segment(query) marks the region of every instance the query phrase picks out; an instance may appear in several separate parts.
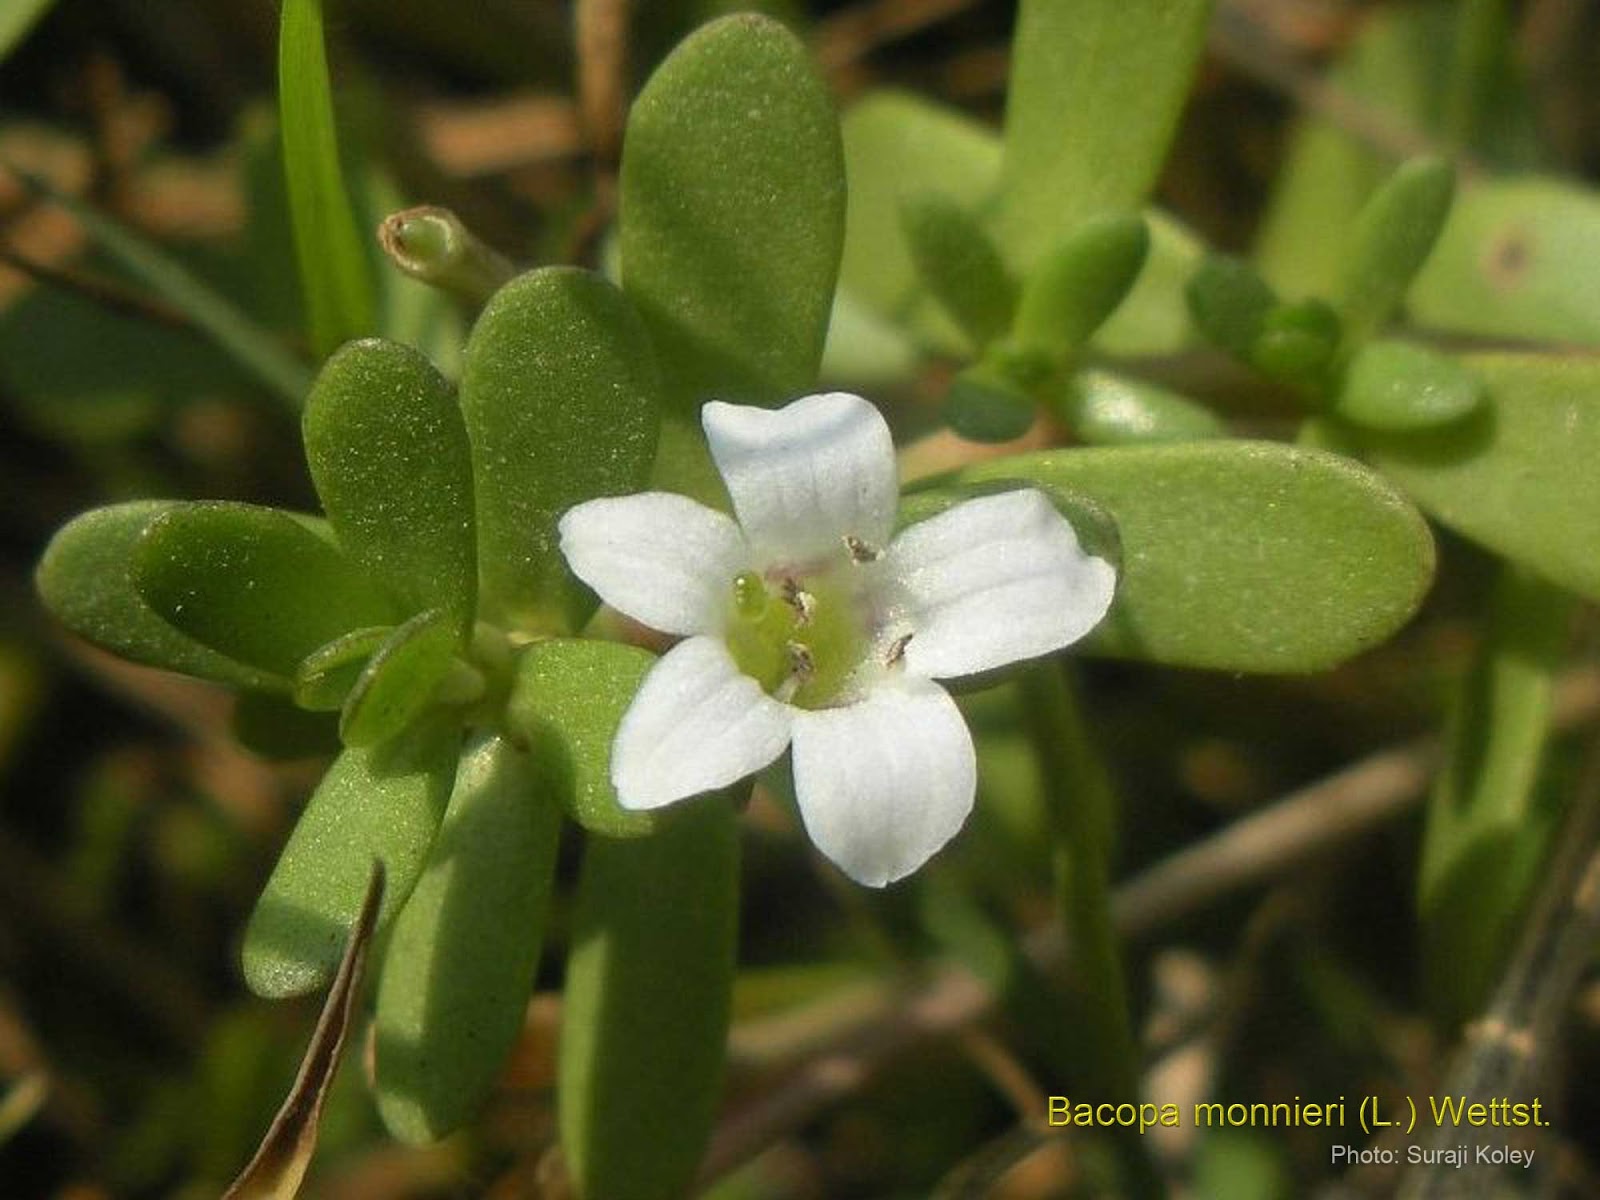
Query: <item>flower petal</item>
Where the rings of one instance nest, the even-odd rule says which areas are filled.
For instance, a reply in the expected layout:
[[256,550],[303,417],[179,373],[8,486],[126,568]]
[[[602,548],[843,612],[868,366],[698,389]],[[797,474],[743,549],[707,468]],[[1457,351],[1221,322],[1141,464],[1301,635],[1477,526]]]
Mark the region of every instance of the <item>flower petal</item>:
[[588,501],[569,510],[560,520],[561,549],[574,573],[612,607],[650,627],[673,635],[720,632],[731,596],[733,579],[748,566],[748,550],[733,519],[674,493],[645,493],[637,495]]
[[866,400],[844,392],[805,396],[776,411],[716,402],[706,403],[701,416],[711,449],[745,533],[765,564],[808,561],[843,551],[843,538],[853,536],[875,549],[883,547],[892,529],[899,492],[891,433],[877,409]]
[[971,809],[975,791],[975,755],[971,737],[955,703],[941,687],[927,680],[905,677],[870,691],[864,700],[846,707],[794,713],[793,768],[799,808],[808,834],[821,851],[855,881],[880,887],[914,872],[959,831]]
[[675,646],[650,670],[621,723],[613,746],[611,775],[622,807],[637,810],[651,809],[730,784],[766,766],[781,754],[790,739],[791,710],[763,693],[755,681],[740,672],[720,640],[700,635]]
[[1082,638],[1104,617],[1115,591],[1115,570],[1107,561],[1084,554],[1072,528],[1038,489],[1025,489],[969,500],[900,533],[882,561],[912,636],[905,648],[906,670],[913,675],[942,678],[972,674],[1057,650]]

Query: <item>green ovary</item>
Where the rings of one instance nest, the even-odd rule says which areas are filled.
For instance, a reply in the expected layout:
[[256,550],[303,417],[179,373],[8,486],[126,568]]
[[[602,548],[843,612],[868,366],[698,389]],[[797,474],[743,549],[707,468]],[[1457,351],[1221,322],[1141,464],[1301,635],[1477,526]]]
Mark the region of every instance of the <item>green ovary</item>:
[[825,576],[801,579],[789,596],[771,586],[754,572],[746,572],[733,581],[734,601],[726,634],[727,645],[740,670],[755,679],[767,693],[802,708],[823,708],[835,701],[866,653],[867,641],[859,625],[858,610],[851,592]]

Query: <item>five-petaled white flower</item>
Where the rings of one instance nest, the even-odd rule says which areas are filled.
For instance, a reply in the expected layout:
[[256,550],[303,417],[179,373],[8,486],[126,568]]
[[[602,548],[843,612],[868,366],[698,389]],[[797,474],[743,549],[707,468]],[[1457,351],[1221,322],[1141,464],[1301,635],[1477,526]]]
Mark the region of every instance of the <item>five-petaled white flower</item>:
[[569,510],[560,521],[561,547],[572,569],[612,607],[654,629],[683,637],[649,672],[619,728],[612,753],[612,779],[624,808],[651,809],[729,784],[762,768],[792,745],[795,789],[804,825],[815,844],[854,880],[878,887],[915,871],[962,827],[975,797],[975,753],[956,703],[934,680],[970,675],[1058,650],[1083,637],[1103,618],[1116,578],[1110,563],[1082,552],[1073,530],[1039,490],[1026,489],[967,500],[892,537],[899,489],[890,432],[876,408],[858,396],[835,393],[804,397],[776,411],[714,402],[703,407],[702,423],[739,520],[675,494],[653,493],[593,500]]

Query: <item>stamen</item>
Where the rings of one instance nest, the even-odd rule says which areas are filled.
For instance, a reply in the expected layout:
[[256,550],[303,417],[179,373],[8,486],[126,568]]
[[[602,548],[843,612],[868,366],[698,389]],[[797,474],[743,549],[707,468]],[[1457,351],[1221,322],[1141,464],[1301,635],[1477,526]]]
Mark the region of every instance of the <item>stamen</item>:
[[776,688],[773,695],[780,703],[790,703],[798,691],[808,683],[814,674],[815,666],[810,649],[800,643],[790,641],[785,646],[789,667],[789,674]]
[[815,611],[815,599],[812,594],[804,590],[792,579],[785,579],[783,583],[784,600],[789,604],[796,614],[796,627],[802,627],[810,623]]
[[885,658],[885,665],[890,668],[903,663],[906,648],[913,637],[914,633],[908,633],[899,637],[890,645]]
[[852,561],[857,564],[872,562],[877,560],[881,552],[854,535],[846,535],[843,539]]

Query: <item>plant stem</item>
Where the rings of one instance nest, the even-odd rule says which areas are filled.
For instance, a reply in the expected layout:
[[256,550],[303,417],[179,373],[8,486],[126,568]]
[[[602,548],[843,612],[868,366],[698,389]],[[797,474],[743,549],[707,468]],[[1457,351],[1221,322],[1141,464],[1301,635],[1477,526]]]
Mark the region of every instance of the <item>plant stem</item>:
[[1537,787],[1550,731],[1556,674],[1567,642],[1575,600],[1569,594],[1512,565],[1505,564],[1488,603],[1486,635],[1458,692],[1447,737],[1446,759],[1429,800],[1418,902],[1424,927],[1424,973],[1436,1017],[1451,1025],[1478,1011],[1496,975],[1514,924],[1535,884],[1559,814],[1539,804]]
[[1464,0],[1458,7],[1449,70],[1442,97],[1441,130],[1444,140],[1453,151],[1468,151],[1478,132],[1497,70],[1501,67],[1508,33],[1507,11],[1504,0]]
[[[1040,760],[1047,808],[1053,835],[1058,910],[1069,947],[1067,1019],[1075,1030],[1082,1071],[1074,1085],[1093,1102],[1138,1103],[1140,1071],[1113,917],[1109,877],[1117,806],[1110,778],[1093,745],[1081,715],[1069,666],[1049,659],[1033,666],[1019,679],[1029,732]],[[1132,1195],[1159,1196],[1164,1190],[1138,1136],[1117,1138]]]

